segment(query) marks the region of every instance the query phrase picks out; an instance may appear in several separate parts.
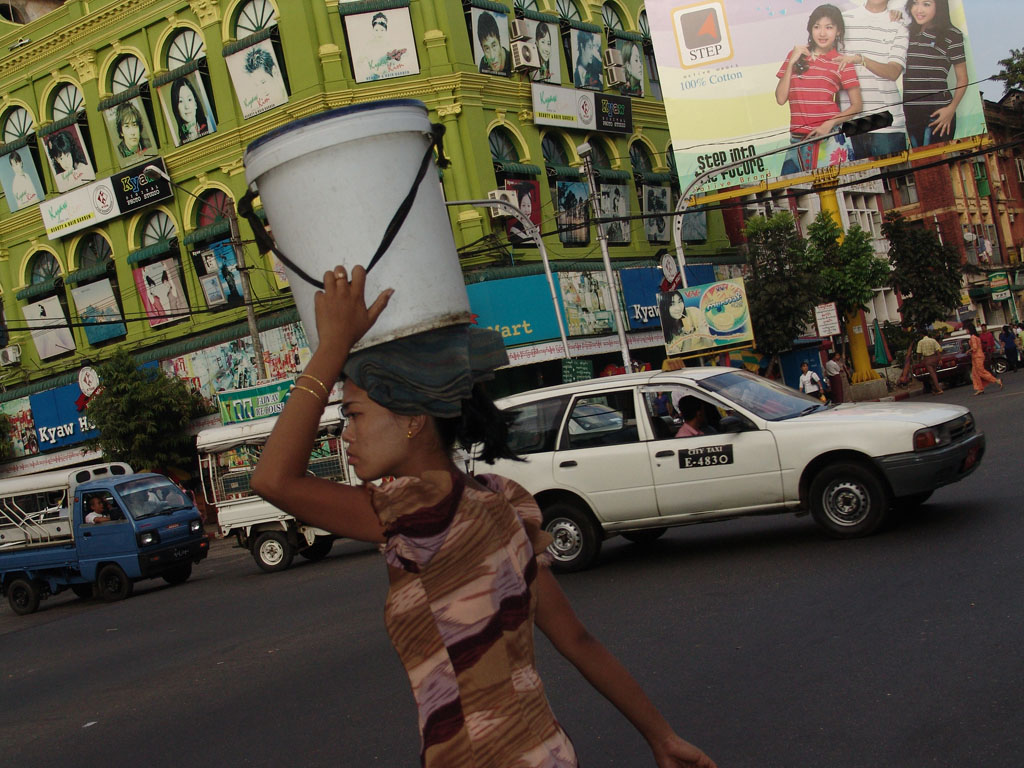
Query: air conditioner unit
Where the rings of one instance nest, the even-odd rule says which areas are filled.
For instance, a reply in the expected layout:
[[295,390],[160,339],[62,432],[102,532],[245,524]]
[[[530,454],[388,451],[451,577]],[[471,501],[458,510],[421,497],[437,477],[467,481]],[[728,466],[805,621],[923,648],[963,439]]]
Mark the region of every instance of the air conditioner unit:
[[516,41],[531,38],[528,22],[523,19],[513,19],[511,26],[511,40]]
[[8,366],[20,363],[21,350],[19,345],[13,345],[0,349],[0,366]]
[[624,66],[612,66],[607,68],[607,74],[606,85],[610,87],[620,86],[626,84],[626,76]]
[[606,68],[617,67],[622,67],[624,63],[621,52],[616,48],[609,48],[604,49],[603,59],[604,57],[604,65]]
[[[511,190],[499,189],[488,192],[488,199],[509,203],[514,206],[518,206],[518,200],[515,192]],[[489,207],[491,218],[498,218],[507,217],[511,215],[508,211],[499,207]]]
[[512,65],[513,70],[518,71],[531,70],[539,68],[540,64],[539,55],[536,45],[531,41],[522,40],[511,43]]

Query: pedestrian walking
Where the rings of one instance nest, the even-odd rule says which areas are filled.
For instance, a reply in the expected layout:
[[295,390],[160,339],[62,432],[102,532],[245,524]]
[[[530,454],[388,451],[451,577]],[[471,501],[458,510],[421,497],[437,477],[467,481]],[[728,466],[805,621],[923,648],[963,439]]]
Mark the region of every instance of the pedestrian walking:
[[833,404],[838,404],[848,401],[845,390],[847,369],[841,355],[838,351],[832,351],[829,356],[829,359],[825,366],[825,372],[828,378],[828,384],[831,400]]
[[819,375],[814,371],[810,370],[808,361],[801,363],[801,373],[798,384],[798,389],[805,394],[819,399],[824,403],[826,399],[823,389],[824,385]]
[[916,352],[928,373],[928,378],[924,380],[926,387],[934,395],[942,394],[943,390],[939,383],[936,370],[941,358],[942,346],[932,337],[922,330],[922,335],[916,346]]
[[983,323],[979,335],[978,333],[984,354],[984,367],[989,373],[993,373],[992,366],[992,361],[995,350],[996,343],[994,335],[988,328],[987,324]]
[[985,368],[985,362],[986,356],[983,344],[976,328],[972,322],[963,324],[969,335],[972,365],[972,382],[975,395],[981,395],[989,384],[998,384],[1001,390],[1004,384]]
[[1000,342],[1002,343],[1004,352],[1007,362],[1007,367],[1009,372],[1016,372],[1019,360],[1019,352],[1017,344],[1017,337],[1010,325],[1004,325],[999,337]]

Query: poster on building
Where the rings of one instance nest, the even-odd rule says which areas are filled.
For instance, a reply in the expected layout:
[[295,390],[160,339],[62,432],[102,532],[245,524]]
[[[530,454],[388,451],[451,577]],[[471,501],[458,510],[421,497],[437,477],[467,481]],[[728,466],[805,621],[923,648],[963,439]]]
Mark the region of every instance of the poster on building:
[[38,454],[39,450],[29,397],[24,397],[0,403],[0,412],[7,416],[10,427],[8,439],[11,450],[11,458],[18,458]]
[[560,38],[558,25],[540,21],[524,19],[531,39],[537,48],[540,67],[530,72],[531,81],[544,82],[557,85],[561,84]]
[[600,33],[571,28],[570,33],[571,68],[575,87],[599,91],[604,89],[602,37]]
[[600,207],[603,218],[611,220],[605,222],[606,233],[609,244],[628,244],[630,240],[630,221],[629,186],[620,184],[601,184],[600,189]]
[[133,275],[138,293],[142,299],[144,308],[151,327],[156,327],[183,319],[189,316],[189,306],[183,289],[177,259],[169,258],[134,269]]
[[57,296],[52,296],[42,300],[24,305],[23,310],[26,325],[29,329],[39,357],[45,360],[75,350],[76,346],[62,306]]
[[753,342],[753,333],[743,279],[731,279],[708,284],[696,285],[659,294],[659,310],[667,355],[699,354],[719,349]]
[[[888,5],[903,15],[894,20],[887,8],[870,12],[862,0],[834,0],[834,5],[809,4],[796,0],[760,4],[742,0],[713,0],[685,5],[671,0],[650,0],[646,6],[681,183],[684,188],[699,175],[739,160],[740,166],[706,178],[704,190],[899,153],[905,150],[986,132],[966,26],[963,0],[948,0],[948,19],[937,10],[946,3],[922,3],[912,17],[901,2]],[[885,112],[893,114],[892,126],[849,138],[841,135],[802,147],[787,149],[791,143],[827,133],[848,117]],[[882,64],[897,64],[902,72],[894,81],[877,73]],[[823,30],[819,40],[808,35],[816,23]],[[714,115],[714,119],[693,120],[693,114]]]
[[74,287],[71,292],[78,316],[83,325],[87,341],[92,346],[111,339],[125,336],[127,332],[110,280],[105,278],[94,282]]
[[531,88],[534,124],[557,126],[566,129],[593,130],[596,125],[595,94],[589,91],[579,91],[575,89],[539,83],[533,83]]
[[0,182],[10,210],[14,212],[38,203],[44,198],[45,194],[31,150],[27,146],[0,154]]
[[176,146],[180,146],[215,132],[217,127],[211,104],[201,77],[197,70],[181,76],[157,88],[170,135]]
[[499,75],[509,77],[512,71],[508,23],[508,15],[476,7],[471,7],[471,21],[474,58],[478,63],[478,71],[484,74]]
[[[540,190],[538,181],[526,180],[515,180],[505,182],[505,189],[513,191],[516,195],[517,205],[534,226],[539,227],[541,222],[540,209]],[[506,230],[509,241],[514,247],[535,247],[536,243],[529,235],[521,222],[514,217],[507,217],[506,222]]]
[[589,228],[588,203],[589,194],[586,182],[568,181],[556,181],[557,210],[557,220],[559,231],[559,237],[562,243],[576,245],[588,243],[590,235]]
[[598,272],[559,272],[558,279],[565,316],[566,331],[569,336],[601,335],[616,332],[613,305],[615,299],[610,288],[605,274]]
[[104,121],[112,144],[115,150],[114,155],[120,167],[127,168],[142,161],[147,157],[156,157],[156,143],[154,131],[145,108],[140,97],[133,97],[111,108],[103,111]]
[[44,136],[43,142],[50,167],[58,192],[64,192],[95,180],[96,176],[92,162],[88,154],[79,124],[73,124]]
[[217,400],[222,424],[238,423],[257,420],[279,415],[282,410],[294,383],[293,379],[289,378],[242,389],[217,392]]
[[220,291],[216,290],[214,280],[203,282],[204,294],[210,307],[226,304],[238,304],[242,302],[241,287],[241,278],[237,265],[237,257],[230,241],[226,239],[211,244],[206,248],[191,252],[196,271],[201,281],[208,276],[216,276]]
[[[369,82],[418,74],[420,70],[409,8],[403,7],[377,10],[371,12],[343,15],[344,24],[353,74],[357,83]],[[343,2],[339,4],[342,10],[347,3]]]
[[225,59],[242,113],[243,118],[248,119],[288,102],[289,95],[282,71],[272,41],[267,39],[229,55]]
[[660,327],[660,316],[657,298],[663,276],[661,269],[654,267],[620,269],[618,275],[622,290],[626,321],[631,331],[656,329]]
[[646,185],[642,187],[644,203],[644,221],[645,232],[649,242],[668,242],[671,237],[671,219],[667,216],[657,216],[669,212],[671,200],[671,189],[666,186],[654,186]]
[[277,289],[282,290],[290,287],[290,283],[283,264],[272,252],[268,252],[267,256]]
[[637,41],[620,39],[616,42],[616,46],[622,56],[626,82],[618,88],[622,95],[637,98],[644,97],[644,58],[643,44]]

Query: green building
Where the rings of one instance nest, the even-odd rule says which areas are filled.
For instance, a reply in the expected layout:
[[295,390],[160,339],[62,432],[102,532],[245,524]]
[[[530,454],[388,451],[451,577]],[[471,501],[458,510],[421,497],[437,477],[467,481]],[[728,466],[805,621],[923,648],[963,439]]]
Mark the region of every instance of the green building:
[[[389,0],[288,2],[263,0],[55,0],[50,3],[9,3],[0,10],[0,186],[0,293],[4,315],[0,338],[0,406],[13,421],[13,459],[0,474],[34,471],[93,458],[79,445],[89,431],[78,374],[126,346],[141,364],[159,364],[212,398],[217,391],[251,385],[259,377],[246,319],[243,277],[248,275],[267,379],[293,376],[310,355],[286,279],[273,258],[258,254],[248,222],[240,222],[241,248],[231,247],[229,213],[245,191],[244,150],[253,139],[291,121],[340,107],[384,99],[417,98],[445,128],[443,186],[447,201],[480,199],[506,189],[539,227],[556,274],[600,272],[602,259],[576,146],[590,143],[601,199],[615,268],[655,267],[664,249],[672,250],[671,219],[641,217],[675,205],[669,134],[642,3],[569,0]],[[512,224],[479,206],[449,207],[459,258],[470,287],[535,276],[541,271],[539,251]],[[688,260],[735,257],[719,211],[687,222]],[[563,354],[520,354],[499,383],[505,390],[552,382]],[[592,342],[602,332],[578,323],[569,332],[589,341],[599,371],[614,350]],[[664,356],[649,331],[638,347],[654,365]]]

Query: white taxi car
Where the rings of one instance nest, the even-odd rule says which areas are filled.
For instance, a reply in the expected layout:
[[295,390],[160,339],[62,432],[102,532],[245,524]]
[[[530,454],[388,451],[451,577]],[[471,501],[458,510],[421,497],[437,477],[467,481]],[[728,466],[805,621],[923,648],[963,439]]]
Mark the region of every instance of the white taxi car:
[[[638,542],[657,539],[668,527],[776,512],[809,512],[829,533],[841,537],[865,536],[879,527],[894,504],[908,506],[923,503],[937,487],[960,480],[977,468],[986,443],[968,408],[937,403],[854,403],[831,407],[787,387],[742,370],[720,367],[615,376],[535,390],[498,400],[498,407],[516,414],[511,427],[512,446],[526,461],[500,461],[492,468],[478,465],[476,470],[501,474],[518,482],[534,495],[543,510],[545,527],[555,538],[550,550],[557,570],[586,569],[598,556],[603,539],[616,533]],[[671,415],[658,415],[658,395],[668,393],[674,412],[683,397],[688,411],[703,410],[701,435],[676,437],[682,422]]]

